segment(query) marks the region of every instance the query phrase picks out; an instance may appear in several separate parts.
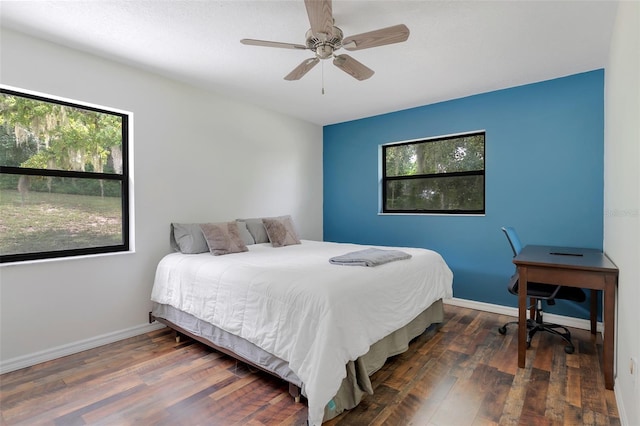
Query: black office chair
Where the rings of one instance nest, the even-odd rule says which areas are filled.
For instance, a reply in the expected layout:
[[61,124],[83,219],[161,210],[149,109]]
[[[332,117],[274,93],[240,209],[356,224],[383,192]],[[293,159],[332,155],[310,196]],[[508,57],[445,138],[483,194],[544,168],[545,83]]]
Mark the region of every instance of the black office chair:
[[[549,305],[555,305],[555,299],[561,299],[570,300],[578,302],[585,302],[586,296],[582,289],[574,287],[566,287],[550,284],[527,282],[527,295],[530,299],[529,309],[531,318],[527,318],[527,348],[531,346],[531,341],[536,332],[543,331],[551,333],[560,336],[567,344],[564,349],[567,354],[571,354],[576,350],[571,341],[571,335],[569,331],[566,327],[557,324],[545,323],[543,320],[542,301],[544,300]],[[502,227],[512,249],[514,257],[522,250],[522,245],[515,230],[510,227]],[[511,278],[508,287],[508,291],[517,296],[519,284],[517,271]],[[506,334],[506,327],[512,324],[518,324],[518,320],[506,324],[498,329],[499,333],[503,335]]]

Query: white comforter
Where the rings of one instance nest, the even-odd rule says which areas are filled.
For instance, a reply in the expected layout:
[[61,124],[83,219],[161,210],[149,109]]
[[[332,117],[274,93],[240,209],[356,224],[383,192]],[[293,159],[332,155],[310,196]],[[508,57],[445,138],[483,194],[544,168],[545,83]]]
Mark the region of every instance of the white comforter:
[[217,256],[208,254],[188,255],[175,253],[165,256],[158,265],[151,300],[173,306],[247,340],[289,363],[290,368],[304,383],[302,390],[308,400],[309,425],[321,425],[324,407],[336,393],[346,373],[345,363],[366,353],[371,344],[405,325],[439,298],[452,298],[452,273],[439,253],[425,249],[399,248],[412,255],[411,259],[398,261],[374,267],[331,265],[329,258],[371,246],[309,241],[303,240],[301,245],[274,248],[269,244],[250,245],[248,252]]

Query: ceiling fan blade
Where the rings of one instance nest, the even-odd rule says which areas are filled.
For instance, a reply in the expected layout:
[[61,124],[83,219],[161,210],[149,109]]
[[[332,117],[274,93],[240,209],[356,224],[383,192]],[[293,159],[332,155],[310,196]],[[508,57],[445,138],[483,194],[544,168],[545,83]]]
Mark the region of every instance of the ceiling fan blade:
[[331,0],[305,0],[305,4],[310,23],[312,33],[318,37],[321,38],[320,34],[327,34],[329,37],[333,32],[334,21],[332,13],[332,4]]
[[315,58],[310,58],[304,61],[288,74],[284,79],[290,81],[298,80],[301,78],[317,64],[320,60],[314,57]]
[[333,63],[336,66],[360,81],[365,80],[371,77],[375,72],[350,56],[345,54],[335,56]]
[[406,41],[408,39],[410,32],[408,28],[403,24],[397,25],[381,29],[344,38],[342,45],[346,50],[353,51]]
[[250,45],[268,47],[295,49],[306,50],[307,48],[306,46],[298,44],[278,42],[250,39],[243,39],[239,41],[243,44]]

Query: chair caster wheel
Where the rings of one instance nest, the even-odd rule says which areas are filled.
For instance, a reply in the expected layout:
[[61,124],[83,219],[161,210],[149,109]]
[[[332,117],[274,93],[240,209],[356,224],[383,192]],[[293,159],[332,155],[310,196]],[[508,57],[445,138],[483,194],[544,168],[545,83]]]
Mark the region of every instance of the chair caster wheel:
[[574,346],[565,346],[564,351],[568,354],[573,354],[575,350]]
[[505,335],[506,333],[506,328],[507,327],[503,326],[498,329],[498,330],[501,335]]

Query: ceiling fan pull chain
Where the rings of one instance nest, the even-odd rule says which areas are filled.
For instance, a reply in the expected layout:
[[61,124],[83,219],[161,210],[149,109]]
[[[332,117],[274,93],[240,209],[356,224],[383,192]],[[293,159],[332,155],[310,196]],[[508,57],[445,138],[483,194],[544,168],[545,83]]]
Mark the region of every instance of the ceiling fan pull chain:
[[322,90],[321,92],[323,96],[325,94],[324,83],[324,61],[322,61],[321,68],[321,72],[322,86]]

